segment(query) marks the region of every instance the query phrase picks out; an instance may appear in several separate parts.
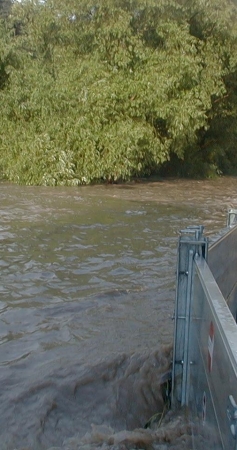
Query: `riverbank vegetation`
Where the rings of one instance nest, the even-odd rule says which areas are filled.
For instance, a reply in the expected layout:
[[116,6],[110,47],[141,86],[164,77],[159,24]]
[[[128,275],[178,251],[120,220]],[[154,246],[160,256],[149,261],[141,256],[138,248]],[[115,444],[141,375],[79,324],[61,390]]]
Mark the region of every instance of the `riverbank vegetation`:
[[156,174],[186,176],[211,176],[215,174],[230,173],[237,168],[236,138],[237,134],[237,6],[230,0],[114,0],[24,0],[10,4],[9,0],[2,0],[0,4],[2,15],[0,27],[0,99],[1,105],[0,128],[0,172],[5,179],[22,184],[74,185],[105,181],[112,182]]

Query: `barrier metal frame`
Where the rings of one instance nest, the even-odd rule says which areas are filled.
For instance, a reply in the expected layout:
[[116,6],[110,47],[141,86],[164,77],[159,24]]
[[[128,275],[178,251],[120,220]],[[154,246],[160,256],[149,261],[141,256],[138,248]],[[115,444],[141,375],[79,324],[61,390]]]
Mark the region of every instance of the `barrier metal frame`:
[[174,349],[173,354],[171,403],[173,410],[182,406],[188,407],[190,419],[193,424],[193,449],[202,449],[205,441],[209,449],[237,450],[237,326],[235,321],[237,306],[237,210],[230,210],[228,217],[228,227],[216,241],[209,247],[208,239],[203,236],[203,227],[191,227],[181,231],[178,247],[176,299],[175,310]]

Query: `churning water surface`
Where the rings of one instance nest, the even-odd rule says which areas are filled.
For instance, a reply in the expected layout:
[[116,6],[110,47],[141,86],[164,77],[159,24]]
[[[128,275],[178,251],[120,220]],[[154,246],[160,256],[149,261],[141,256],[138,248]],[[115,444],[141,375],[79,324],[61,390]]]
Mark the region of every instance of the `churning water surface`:
[[183,448],[188,431],[180,420],[164,426],[160,435],[143,428],[153,414],[162,409],[163,403],[160,386],[170,368],[173,327],[172,317],[174,308],[176,251],[179,230],[189,225],[204,224],[207,234],[212,234],[225,226],[227,207],[237,207],[237,178],[223,178],[213,181],[194,181],[174,180],[123,185],[71,188],[21,187],[2,183],[0,195],[0,267],[1,271],[0,300],[0,450],[86,449]]

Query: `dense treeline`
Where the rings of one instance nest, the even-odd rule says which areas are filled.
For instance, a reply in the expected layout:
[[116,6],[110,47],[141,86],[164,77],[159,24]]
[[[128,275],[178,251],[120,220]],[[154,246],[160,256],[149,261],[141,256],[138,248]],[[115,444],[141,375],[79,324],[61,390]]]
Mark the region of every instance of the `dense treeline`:
[[74,185],[96,181],[116,181],[157,173],[196,176],[208,176],[237,169],[236,137],[237,101],[237,7],[231,0],[220,0],[28,0],[13,3],[10,10],[10,1],[2,0],[0,4],[2,15],[0,30],[0,99],[1,103],[0,170],[3,178],[20,183],[54,185],[63,184]]

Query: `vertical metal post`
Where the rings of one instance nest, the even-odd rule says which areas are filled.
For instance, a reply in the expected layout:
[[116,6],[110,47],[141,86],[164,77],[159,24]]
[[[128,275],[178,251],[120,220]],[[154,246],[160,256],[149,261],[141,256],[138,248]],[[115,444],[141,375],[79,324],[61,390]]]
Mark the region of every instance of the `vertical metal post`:
[[227,226],[231,228],[232,227],[236,225],[237,223],[237,209],[234,209],[232,208],[228,210],[227,222]]
[[207,260],[208,243],[207,238],[203,237],[204,226],[199,226],[195,227],[189,227],[181,232],[178,247],[176,290],[175,319],[174,345],[173,356],[172,381],[172,407],[188,405],[189,399],[189,373],[190,369],[189,350],[189,341],[192,297],[193,279],[193,263],[195,255],[198,254]]
[[181,396],[181,406],[188,404],[189,386],[189,340],[190,318],[191,303],[192,293],[192,285],[193,265],[193,261],[194,251],[189,249],[188,260],[188,267],[187,282],[186,305],[186,316],[184,328],[184,348],[183,365],[182,382],[182,386],[186,386],[186,389],[182,389]]

